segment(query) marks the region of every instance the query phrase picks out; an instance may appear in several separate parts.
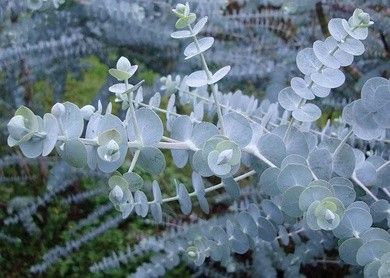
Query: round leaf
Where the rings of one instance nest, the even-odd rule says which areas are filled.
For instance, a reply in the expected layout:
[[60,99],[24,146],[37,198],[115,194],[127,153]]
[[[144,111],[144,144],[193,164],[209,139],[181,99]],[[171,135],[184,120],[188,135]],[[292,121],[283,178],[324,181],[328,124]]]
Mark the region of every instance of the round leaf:
[[283,191],[293,186],[307,186],[313,178],[311,172],[308,167],[302,165],[296,164],[290,164],[285,167],[280,173],[277,179],[277,184],[280,190]]
[[281,164],[281,169],[285,168],[287,165],[292,164],[300,164],[306,166],[307,166],[307,162],[305,158],[303,156],[295,154],[291,154],[284,158]]
[[204,70],[200,70],[192,73],[188,76],[186,78],[186,82],[187,86],[191,87],[195,87],[195,88],[207,85],[208,84],[208,80],[206,72]]
[[349,238],[342,243],[339,248],[339,254],[341,259],[345,262],[351,265],[358,265],[356,261],[356,256],[359,248],[363,245],[363,241],[361,239],[355,238]]
[[225,127],[225,133],[228,138],[238,145],[243,148],[249,144],[252,138],[253,132],[251,126],[249,122],[246,118],[241,115],[237,113],[231,112],[223,115],[223,119]]
[[281,193],[281,192],[278,187],[276,182],[278,176],[280,172],[280,169],[275,167],[270,167],[263,171],[260,177],[259,183],[260,187],[260,190],[266,194],[272,197],[277,195]]
[[332,173],[332,156],[328,149],[321,149],[315,148],[309,155],[308,160],[310,168],[313,171],[317,178],[325,180],[327,180],[331,177]]
[[295,109],[292,113],[292,115],[296,120],[304,122],[311,122],[315,121],[320,118],[321,114],[321,109],[320,111],[319,107],[314,104],[310,103],[307,103],[305,104],[296,110]]
[[308,85],[304,79],[297,77],[295,77],[291,79],[291,87],[297,95],[301,97],[302,98],[310,100],[314,99],[315,97],[311,89],[307,87],[309,86]]
[[293,111],[297,109],[298,109],[301,99],[301,97],[296,93],[294,91],[291,87],[287,87],[280,91],[278,95],[278,99],[279,103],[285,110],[289,111]]
[[199,20],[193,27],[193,36],[197,35],[203,28],[207,22],[208,18],[207,16],[205,17],[204,17],[200,19]]
[[192,135],[191,140],[194,144],[196,146],[199,148],[202,148],[204,143],[210,138],[218,134],[218,130],[216,126],[210,123],[206,122],[202,122],[195,125],[192,131]]
[[328,25],[328,29],[333,38],[339,42],[340,42],[348,35],[344,28],[342,24],[342,19],[340,18],[333,18],[329,21]]
[[[163,125],[161,120],[155,112],[150,109],[146,108],[140,108],[135,113],[138,127],[144,146],[152,146],[158,143],[161,139],[163,135]],[[134,141],[138,138],[136,138],[135,128],[132,122],[130,121],[127,128],[128,133],[128,137],[130,141]]]
[[258,234],[258,230],[257,225],[252,216],[248,213],[244,211],[243,211],[241,212],[240,212],[237,218],[243,232],[249,236],[254,241]]
[[352,147],[346,144],[344,144],[338,153],[334,155],[333,164],[333,168],[335,173],[343,177],[347,178],[351,176],[354,170],[355,166],[355,156]]
[[334,235],[339,238],[346,238],[361,234],[362,233],[371,227],[372,223],[373,223],[372,218],[369,212],[363,209],[359,208],[348,208],[345,212],[338,226],[333,231]]
[[332,49],[328,48],[328,45],[324,42],[318,40],[313,43],[313,49],[316,56],[321,63],[330,68],[337,69],[340,67],[340,62],[331,54]]
[[325,198],[328,197],[332,197],[333,195],[331,191],[327,188],[322,186],[308,186],[302,193],[299,198],[299,207],[302,211],[306,211],[312,203],[316,201],[320,201]]
[[207,83],[209,84],[213,84],[218,82],[219,81],[228,74],[231,68],[230,66],[225,66],[217,71],[212,75],[211,80]]
[[84,125],[84,121],[80,110],[75,104],[68,102],[62,103],[65,107],[65,113],[59,117],[62,123],[62,128],[64,132],[64,136],[68,138],[79,138],[81,135],[83,131]]
[[267,134],[262,136],[259,140],[257,144],[260,153],[266,158],[270,161],[277,166],[280,166],[282,161],[286,156],[286,148],[284,143],[282,139],[278,136],[274,134],[270,133]]
[[320,86],[327,88],[336,88],[342,85],[345,81],[345,76],[340,70],[336,69],[329,68],[325,68],[320,72],[316,72],[311,74],[310,76],[314,83],[318,84]]
[[188,30],[178,30],[180,31],[176,31],[172,33],[171,32],[171,37],[175,39],[181,39],[188,38],[192,36],[191,32]]
[[299,198],[301,194],[304,190],[305,188],[302,186],[292,186],[285,191],[282,196],[281,207],[282,211],[283,211],[288,215],[296,218],[302,216],[302,212],[299,207]]
[[56,119],[52,114],[46,113],[43,118],[43,122],[45,133],[46,131],[46,136],[43,141],[43,145],[42,156],[45,156],[49,154],[54,148],[57,141],[59,131],[59,127]]
[[180,206],[181,210],[184,214],[188,215],[190,214],[192,209],[192,205],[190,197],[186,188],[184,185],[185,184],[179,184],[177,191],[178,199]]
[[359,249],[357,253],[356,260],[359,265],[363,266],[375,260],[380,260],[383,254],[390,252],[390,243],[384,240],[373,240],[362,245]]
[[348,36],[345,40],[345,41],[340,44],[339,45],[340,49],[352,55],[356,56],[361,55],[364,53],[365,49],[364,44],[359,40],[349,37]]
[[71,165],[75,167],[80,168],[84,167],[87,163],[87,158],[86,160],[87,155],[86,150],[84,144],[83,144],[77,140],[70,140],[65,142],[63,147],[63,151],[60,153],[63,159]]
[[263,217],[258,217],[257,219],[258,233],[258,237],[266,241],[271,242],[275,239],[277,235],[277,231],[273,224],[270,221]]
[[190,43],[185,49],[184,51],[184,55],[187,57],[184,59],[189,59],[207,50],[212,46],[214,42],[214,38],[212,37],[205,37],[198,40],[199,48],[197,46],[195,42]]
[[140,150],[140,152],[137,164],[139,166],[150,173],[156,175],[160,174],[165,168],[166,164],[165,159],[163,154],[159,149],[152,147],[145,147]]
[[140,191],[136,191],[134,195],[135,206],[135,210],[138,216],[144,217],[147,215],[149,208],[148,202],[146,196],[144,192]]
[[134,192],[138,190],[142,189],[143,185],[143,181],[142,177],[137,174],[133,172],[128,172],[124,174],[123,175],[123,176],[126,180],[128,183],[130,191]]
[[225,189],[228,193],[233,199],[237,199],[240,195],[240,189],[238,184],[234,179],[230,177],[231,178],[226,178],[222,180]]
[[313,73],[318,71],[318,70],[322,65],[320,61],[317,58],[312,48],[306,48],[304,49],[299,51],[296,58],[296,62],[299,70],[305,75]]

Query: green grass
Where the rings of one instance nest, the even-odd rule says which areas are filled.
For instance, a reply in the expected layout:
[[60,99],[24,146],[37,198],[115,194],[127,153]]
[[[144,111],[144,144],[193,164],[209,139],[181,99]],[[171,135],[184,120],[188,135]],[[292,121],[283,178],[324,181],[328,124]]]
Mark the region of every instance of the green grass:
[[[92,56],[83,59],[84,64],[88,67],[80,79],[77,78],[70,73],[67,74],[65,84],[65,91],[63,97],[63,101],[69,101],[74,103],[81,107],[90,103],[93,98],[106,80],[108,73],[108,67],[100,62],[96,57]],[[47,80],[38,80],[32,87],[33,91],[32,98],[32,103],[41,103],[45,111],[49,111],[54,102],[53,97],[53,90],[51,81]]]
[[342,112],[338,110],[334,110],[334,109],[329,108],[327,109],[323,109],[321,117],[316,121],[317,125],[321,128],[325,127],[327,121],[330,119],[332,123],[335,119],[341,117]]
[[106,79],[108,72],[108,67],[100,62],[97,58],[92,56],[84,60],[88,64],[88,68],[85,72],[82,80],[78,80],[73,76],[69,74],[67,75],[65,92],[64,96],[64,100],[70,101],[76,104],[81,107],[85,105],[90,104],[90,102],[104,83]]

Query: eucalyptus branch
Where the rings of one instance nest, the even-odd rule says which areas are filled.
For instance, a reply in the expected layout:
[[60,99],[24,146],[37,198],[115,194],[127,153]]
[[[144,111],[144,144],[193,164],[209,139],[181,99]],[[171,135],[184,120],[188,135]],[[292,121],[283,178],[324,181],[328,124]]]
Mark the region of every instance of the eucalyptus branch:
[[154,105],[147,104],[143,102],[137,102],[134,100],[133,99],[133,103],[136,103],[141,106],[147,108],[149,108],[155,111],[163,113],[174,116],[179,117],[177,116],[181,116],[180,114],[170,111],[165,110],[167,109],[161,109],[163,108],[152,106]]
[[130,166],[128,170],[128,172],[132,172],[135,166],[139,156],[140,152],[140,150],[136,150],[132,159]]
[[353,130],[350,130],[340,142],[336,148],[333,154],[333,157],[337,156],[344,145],[347,141],[353,134]]
[[[327,49],[326,43],[322,45],[322,42],[317,43],[317,47],[314,43],[313,48],[316,48],[318,53],[321,53],[322,57],[318,57],[320,54],[313,53],[317,57],[316,60],[312,60],[311,62],[315,63],[319,62],[321,65],[312,72],[311,72],[310,76],[314,74],[323,73],[323,70],[330,69],[324,64],[327,59],[327,55],[336,59],[339,67],[342,65],[334,56],[336,51],[340,50],[340,45],[346,41],[349,38],[356,39],[351,36],[353,32],[359,28],[366,28],[374,23],[364,18],[359,20],[359,22],[352,27],[350,32],[344,31],[345,35],[341,38],[334,38],[332,31],[330,38],[335,39],[335,45],[332,50],[331,50],[326,53],[322,53],[323,49]],[[299,110],[303,108],[306,103],[308,99],[312,99],[312,97],[309,97],[303,93],[298,93],[299,89],[292,89],[291,92],[286,91],[287,87],[279,93],[279,98],[284,97],[283,92],[291,97],[300,99],[296,107],[292,108],[293,112],[292,116],[289,123],[288,127],[284,136],[284,141],[288,138],[291,128],[295,120],[300,119],[302,120],[306,116],[298,115],[294,115],[294,112]],[[313,104],[308,104],[311,105],[309,110],[312,115],[308,117],[307,121],[311,122],[318,119],[321,114],[321,112],[319,108]],[[306,94],[308,90],[315,98],[317,94],[313,94],[313,87],[316,82],[310,77],[310,81],[307,87]],[[343,81],[341,82],[330,84],[327,88],[333,89],[332,88],[341,86],[345,80],[345,76]],[[365,39],[358,36],[356,36],[360,39]],[[352,51],[355,55],[356,53]],[[303,70],[300,68],[301,72]],[[306,69],[303,69],[304,72]],[[292,86],[287,88],[291,88]],[[349,53],[346,54],[350,55]]]
[[[188,27],[192,36],[193,36],[194,42],[201,58],[202,66],[205,72],[206,72],[208,82],[209,81],[211,81],[212,76],[207,64],[203,53],[200,48],[198,40],[192,29],[191,24],[188,24]],[[222,112],[219,101],[218,101],[217,97],[217,93],[218,89],[217,88],[217,84],[213,84],[212,86],[211,84],[212,90],[212,94],[217,111],[219,122],[220,120],[222,134],[225,134],[224,122],[223,119]]]
[[[226,105],[220,104],[219,103],[219,107],[227,110],[241,115],[247,119],[249,121],[253,123],[259,123],[250,118],[253,117],[249,115],[240,111],[238,111]],[[207,102],[208,103],[212,103],[212,104],[217,106],[216,102],[215,101],[211,101],[210,99],[199,95],[186,90],[184,90],[178,87],[176,87],[176,89],[189,95],[200,99]],[[264,127],[263,127],[264,129],[266,128]]]
[[376,201],[380,200],[365,186],[356,176],[356,173],[354,172],[352,176],[352,180],[362,189],[375,201]]
[[272,167],[276,167],[276,165],[274,164],[262,155],[254,146],[250,145],[246,147],[245,146],[244,150],[249,153],[254,155],[262,161],[266,163],[268,166]]
[[384,163],[379,167],[376,169],[376,172],[378,172],[385,168],[386,167],[390,165],[390,160],[388,160],[388,161]]
[[[241,180],[245,179],[256,174],[256,171],[252,170],[248,172],[234,178],[235,181],[237,182]],[[214,185],[205,189],[205,192],[211,192],[219,189],[224,187],[224,183],[222,181],[221,183]],[[162,203],[166,203],[170,202],[177,201],[179,200],[179,196],[173,196],[175,197],[166,198],[162,199]],[[193,192],[188,194],[191,197],[197,196],[196,192]],[[153,202],[148,202],[148,204],[151,204],[155,202]]]
[[[108,104],[105,113],[100,102],[96,108],[90,105],[81,107],[69,102],[55,104],[51,112],[40,116],[23,106],[16,110],[14,116],[7,125],[9,136],[7,142],[10,147],[18,146],[27,158],[36,158],[49,155],[54,149],[70,165],[81,168],[97,169],[108,174],[109,200],[125,219],[133,212],[144,218],[150,213],[155,223],[163,223],[163,204],[177,201],[183,214],[191,215],[195,196],[200,209],[206,214],[210,213],[209,194],[224,189],[223,199],[230,198],[237,200],[223,219],[210,218],[204,225],[195,214],[185,219],[199,222],[199,230],[185,231],[188,227],[182,224],[180,235],[163,239],[158,250],[163,258],[154,255],[150,262],[138,267],[136,274],[143,277],[162,275],[180,261],[178,255],[184,252],[197,265],[201,265],[207,257],[226,266],[232,266],[232,253],[244,254],[251,248],[263,266],[271,265],[264,250],[283,255],[283,267],[299,265],[324,254],[325,247],[337,245],[340,259],[364,267],[365,273],[374,266],[374,273],[389,262],[387,241],[381,236],[388,231],[381,228],[388,216],[388,202],[375,196],[374,192],[382,190],[381,196],[390,196],[387,183],[389,161],[385,161],[388,146],[375,142],[374,151],[366,161],[347,144],[348,138],[359,138],[356,148],[374,140],[386,143],[387,139],[380,140],[388,131],[388,114],[384,113],[389,100],[387,93],[390,80],[379,77],[370,78],[362,87],[362,97],[343,107],[342,125],[328,125],[320,132],[310,125],[322,116],[320,108],[309,101],[319,97],[326,97],[332,89],[341,86],[346,77],[339,69],[352,63],[353,57],[364,53],[363,40],[367,37],[369,26],[373,23],[367,13],[357,8],[349,19],[332,19],[328,26],[330,37],[298,52],[296,63],[305,78],[293,77],[290,86],[279,92],[278,103],[262,102],[238,92],[220,96],[217,83],[230,72],[230,65],[211,73],[204,54],[214,43],[214,37],[197,38],[208,20],[206,16],[198,20],[188,4],[178,4],[173,11],[177,17],[176,30],[170,37],[177,39],[193,39],[183,52],[187,59],[200,56],[202,70],[193,71],[183,79],[169,75],[160,79],[165,95],[170,96],[166,108],[160,108],[162,94],[157,93],[146,102],[141,88],[142,82],[131,86],[128,81],[138,68],[123,56],[109,72],[119,82],[108,88],[127,113],[124,120],[112,113],[112,103]],[[174,178],[175,196],[165,197],[157,177],[162,176],[167,165],[167,152],[178,169],[191,169],[191,188]],[[145,186],[144,178],[135,171],[138,167],[155,178],[150,186]],[[351,130],[340,140],[319,140],[319,136],[339,139],[337,135],[348,126]],[[188,115],[181,114],[179,105],[187,105],[190,98],[193,111]],[[288,254],[277,246],[290,244],[289,236],[293,238],[294,251]],[[70,251],[72,246],[67,245],[44,256],[58,259],[60,250]],[[368,202],[356,194],[358,186],[375,201]],[[246,189],[242,195],[239,182],[248,178]],[[219,127],[204,115],[215,115],[216,111]],[[32,271],[44,270],[48,265],[45,258],[42,266],[33,267]],[[128,172],[121,172],[128,156],[130,160]],[[305,241],[300,242],[298,234],[305,231]],[[32,221],[30,216],[10,221]],[[120,222],[116,219],[107,226],[115,226]],[[122,257],[112,260],[118,265]],[[248,168],[245,173],[239,174],[243,167]],[[13,207],[18,207],[20,201],[16,200]],[[245,16],[239,15],[235,19],[242,20]],[[279,111],[279,105],[288,112]],[[220,180],[218,184],[211,183],[216,179]]]
[[[132,89],[128,95],[129,101],[129,106],[130,118],[134,126],[134,131],[138,140],[142,142],[142,137],[141,139],[140,131],[138,125],[137,119],[135,113],[133,101],[133,91]],[[127,92],[129,85],[127,78],[125,81],[125,86]]]
[[389,199],[390,197],[390,193],[388,189],[386,188],[381,188],[384,193],[386,194]]

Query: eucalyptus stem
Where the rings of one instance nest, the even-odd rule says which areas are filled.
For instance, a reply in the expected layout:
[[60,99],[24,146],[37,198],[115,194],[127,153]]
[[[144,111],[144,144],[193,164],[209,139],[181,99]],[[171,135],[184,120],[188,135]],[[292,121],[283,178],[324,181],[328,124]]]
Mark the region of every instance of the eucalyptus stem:
[[[135,111],[133,101],[133,91],[131,91],[128,96],[129,100],[129,108],[131,120],[133,124],[135,134],[137,138],[141,143],[142,141],[142,139],[135,113]],[[125,81],[125,87],[127,91],[128,89],[129,84],[127,78]]]
[[157,145],[158,148],[163,149],[178,149],[187,150],[191,150],[195,151],[198,150],[198,149],[191,146],[185,142],[159,142]]
[[140,152],[140,151],[138,148],[135,152],[133,157],[128,171],[129,173],[132,172],[135,166],[139,156]]
[[[98,144],[97,139],[87,138],[78,138],[77,140],[86,145],[97,146]],[[61,136],[58,136],[57,140],[63,142],[69,141],[67,140],[69,139],[65,136],[59,135]]]
[[[247,119],[249,121],[253,123],[257,123],[256,121],[251,118],[250,117],[250,116],[234,109],[226,105],[220,104],[219,103],[220,107],[221,107],[229,111],[231,111],[241,115]],[[206,102],[215,104],[215,101],[211,101],[210,99],[199,95],[185,90],[183,90],[178,87],[175,88],[191,96],[193,96],[202,100],[206,101]]]
[[181,142],[177,140],[175,140],[175,139],[164,136],[163,135],[162,139],[168,142]]
[[289,123],[286,130],[285,134],[283,138],[283,142],[286,142],[287,139],[293,124],[295,120],[291,115],[291,117]]
[[380,166],[380,167],[377,168],[376,171],[377,172],[381,170],[387,166],[390,165],[390,160],[388,161]]
[[278,167],[270,161],[261,154],[258,150],[258,149],[254,147],[249,145],[250,146],[246,146],[243,150],[249,153],[254,155],[261,160],[267,164],[268,166],[273,167]]
[[354,172],[352,176],[352,180],[360,187],[371,197],[376,201],[380,200],[359,180],[358,179],[355,172]]
[[388,197],[390,198],[390,193],[388,189],[384,187],[380,189],[382,189],[382,190],[387,196]]
[[[173,149],[188,150],[192,150],[194,151],[199,150],[196,147],[192,146],[186,142],[159,142],[154,146],[160,149]],[[138,148],[142,147],[142,143],[141,143],[138,141],[130,141],[132,142],[128,142],[128,148],[134,148],[138,149]]]
[[225,134],[225,128],[223,119],[222,112],[220,105],[217,99],[217,86],[215,83],[212,87],[212,93],[215,104],[216,104],[218,117],[220,121],[221,125],[221,131],[224,136]]
[[[287,127],[284,137],[283,136],[283,140],[285,143],[288,138],[289,134],[291,131],[293,125],[295,121],[295,118],[292,116],[291,116],[288,127]],[[307,102],[306,101],[305,99],[301,99],[300,103],[298,105],[298,109],[303,105]],[[311,86],[312,85],[309,85],[309,89]],[[313,84],[313,80],[312,83],[310,84]]]
[[[305,231],[305,228],[301,228],[295,231],[291,231],[293,232],[288,233],[289,238],[290,237],[294,234],[297,234]],[[274,239],[277,240],[282,238],[282,236],[278,236]]]
[[351,129],[342,140],[339,144],[335,150],[333,154],[333,158],[334,157],[341,151],[341,149],[343,146],[347,141],[352,134],[353,136],[353,130]]
[[[165,109],[160,108],[155,106],[152,106],[148,104],[141,102],[137,102],[138,104],[139,105],[143,107],[149,108],[158,112],[164,113],[179,117],[179,116],[183,116],[177,113],[168,111]],[[131,101],[134,103],[135,101],[136,100]]]
[[[197,50],[200,54],[202,65],[203,68],[206,73],[208,81],[210,81],[212,77],[204,56],[200,49],[199,43],[197,38],[193,31],[193,30],[190,24],[188,24],[188,27],[190,32],[194,39],[195,47],[196,45]],[[221,109],[220,104],[217,98],[217,84],[214,84],[211,86],[212,90],[212,94],[214,101],[216,105],[218,118],[221,124],[221,131],[224,136],[225,132],[225,128]]]
[[[234,178],[235,181],[237,182],[241,180],[245,179],[256,174],[256,170],[252,170],[248,172]],[[207,188],[206,187],[205,192],[211,192],[221,188],[224,187],[224,183],[222,182],[218,184]],[[178,196],[173,196],[175,197],[165,198],[162,201],[162,203],[166,203],[174,201],[176,201],[179,199]],[[196,196],[196,191],[189,193],[189,196],[192,197]],[[148,204],[152,204],[153,202],[154,201],[149,201]]]

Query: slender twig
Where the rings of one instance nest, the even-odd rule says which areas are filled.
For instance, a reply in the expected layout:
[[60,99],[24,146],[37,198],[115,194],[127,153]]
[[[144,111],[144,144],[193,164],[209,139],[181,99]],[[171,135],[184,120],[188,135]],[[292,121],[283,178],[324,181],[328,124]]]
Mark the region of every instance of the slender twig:
[[[246,178],[252,176],[256,174],[256,171],[252,170],[248,172],[234,178],[235,181],[237,182]],[[208,192],[211,192],[221,188],[224,187],[224,183],[222,182],[218,184],[207,188],[205,190],[206,194]],[[175,197],[165,198],[162,201],[162,203],[173,202],[171,201],[176,201],[180,198],[177,196],[173,196]],[[192,197],[196,196],[196,191],[189,193],[189,196]],[[152,205],[153,201],[152,201],[147,202]]]
[[[129,102],[129,109],[131,120],[132,121],[135,134],[138,141],[142,142],[142,139],[135,113],[135,110],[133,102],[133,91],[131,91],[128,96]],[[129,84],[127,78],[125,81],[125,86],[127,92],[128,88]]]
[[376,171],[377,172],[381,171],[383,169],[389,165],[390,165],[390,160],[388,161],[380,166],[380,167],[377,168]]
[[252,145],[249,145],[242,149],[245,151],[256,156],[258,158],[267,164],[271,167],[276,167],[276,165],[274,164],[262,155],[256,147]]
[[378,201],[378,198],[363,184],[357,177],[355,171],[352,176],[352,180],[360,187],[371,197],[376,201]]
[[352,134],[353,136],[353,130],[351,129],[342,140],[336,148],[333,154],[333,157],[337,156],[348,139]]
[[[211,73],[206,62],[203,52],[201,52],[199,43],[195,34],[194,33],[192,28],[190,24],[188,24],[189,31],[190,31],[194,39],[195,47],[196,45],[197,50],[200,54],[202,65],[203,68],[206,73],[209,82],[212,78]],[[217,95],[217,84],[214,84],[211,86],[212,90],[212,94],[217,110],[218,117],[221,125],[221,130],[222,134],[225,134],[225,131],[223,119],[222,112],[219,101],[218,102]]]
[[[291,231],[293,232],[288,233],[289,238],[290,237],[294,234],[297,234],[305,231],[305,228],[301,228],[295,231]],[[282,236],[278,236],[274,239],[277,240],[282,238]]]
[[[284,141],[287,139],[292,126],[295,119],[292,117],[290,121],[289,125],[284,136]],[[339,49],[339,45],[337,42],[337,44],[333,50],[328,53],[331,55],[332,55]],[[306,101],[307,100],[302,98],[299,104],[297,109],[301,108],[306,102]],[[317,72],[321,72],[325,67],[325,65],[321,65],[316,71]],[[314,84],[314,82],[312,79],[307,89],[311,89]],[[344,41],[351,35],[348,34],[341,40]],[[357,26],[352,29],[354,30],[358,28]]]
[[[220,104],[219,103],[220,107],[221,107],[229,111],[231,111],[241,115],[251,122],[254,123],[258,123],[249,117],[251,117],[251,116],[245,113],[241,113],[241,112],[234,109],[226,105]],[[195,97],[205,101],[209,103],[215,104],[215,101],[211,101],[210,99],[199,95],[182,89],[178,87],[175,88],[178,89],[178,90],[187,94]]]
[[388,189],[384,187],[380,189],[388,196],[386,197],[389,197],[390,199],[390,193]]
[[139,156],[140,152],[140,150],[136,150],[132,159],[131,164],[128,171],[129,173],[132,172],[135,166]]

